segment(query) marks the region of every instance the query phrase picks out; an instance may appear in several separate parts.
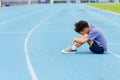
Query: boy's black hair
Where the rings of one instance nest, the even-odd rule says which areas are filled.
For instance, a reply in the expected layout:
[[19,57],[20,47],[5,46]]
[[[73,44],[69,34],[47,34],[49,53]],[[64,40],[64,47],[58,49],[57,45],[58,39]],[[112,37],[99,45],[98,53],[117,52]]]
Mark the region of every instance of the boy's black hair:
[[87,21],[82,20],[77,23],[75,23],[75,31],[78,33],[82,31],[86,28],[89,27],[89,23],[88,25]]

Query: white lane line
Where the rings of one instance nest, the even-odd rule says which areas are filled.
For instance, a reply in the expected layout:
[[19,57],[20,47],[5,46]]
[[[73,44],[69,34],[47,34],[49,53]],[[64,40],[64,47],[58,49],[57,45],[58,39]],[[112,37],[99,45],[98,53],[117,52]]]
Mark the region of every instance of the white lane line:
[[[20,8],[18,13],[18,10],[16,9],[12,11],[9,11],[5,13],[2,14],[2,12],[0,16],[3,17],[5,16],[16,15],[16,14],[21,13],[21,14],[29,11],[33,11],[32,10],[28,10],[24,9],[24,11],[21,7],[21,10]],[[16,12],[16,10],[17,10],[17,11]],[[13,13],[10,13],[11,12]]]
[[28,66],[29,72],[32,78],[32,80],[38,80],[38,79],[32,65],[30,59],[28,49],[28,42],[31,35],[39,26],[40,28],[41,23],[42,24],[46,21],[56,13],[59,11],[60,11],[60,9],[56,9],[58,10],[53,12],[55,13],[50,13],[52,14],[48,16],[42,21],[32,29],[30,30],[26,38],[25,37],[24,48],[25,54],[27,66]]
[[8,23],[16,21],[14,20],[24,19],[26,17],[33,15],[36,13],[39,13],[37,12],[31,12],[30,14],[19,16],[11,19],[11,17],[8,21],[8,19],[2,22],[0,22],[0,24],[5,25],[3,24],[8,24]]
[[25,34],[29,32],[27,32],[0,32],[0,34]]
[[120,54],[119,56],[118,54],[113,52],[109,50],[108,51],[109,53],[119,58],[120,58]]

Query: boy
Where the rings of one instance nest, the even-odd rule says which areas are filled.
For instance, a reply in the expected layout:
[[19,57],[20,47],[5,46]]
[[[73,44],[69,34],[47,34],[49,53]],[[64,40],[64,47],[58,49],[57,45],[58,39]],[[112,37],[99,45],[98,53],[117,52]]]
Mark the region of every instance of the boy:
[[83,44],[87,42],[89,44],[89,48],[93,53],[100,54],[104,53],[104,51],[107,51],[107,44],[106,40],[103,35],[96,27],[91,25],[90,27],[86,21],[79,21],[79,22],[75,24],[75,30],[77,33],[83,35],[79,38],[75,38],[73,41],[73,43],[74,43],[72,47],[67,48],[63,50],[62,49],[62,53],[77,53],[77,48],[81,46]]

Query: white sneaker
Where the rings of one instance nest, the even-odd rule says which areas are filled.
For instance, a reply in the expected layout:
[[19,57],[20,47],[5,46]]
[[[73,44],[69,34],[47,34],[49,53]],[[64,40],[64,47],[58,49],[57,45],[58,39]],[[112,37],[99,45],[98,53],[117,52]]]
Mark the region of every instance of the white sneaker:
[[73,54],[77,53],[77,50],[72,50],[72,47],[68,47],[68,48],[62,50],[61,52],[66,54],[69,53],[75,53]]

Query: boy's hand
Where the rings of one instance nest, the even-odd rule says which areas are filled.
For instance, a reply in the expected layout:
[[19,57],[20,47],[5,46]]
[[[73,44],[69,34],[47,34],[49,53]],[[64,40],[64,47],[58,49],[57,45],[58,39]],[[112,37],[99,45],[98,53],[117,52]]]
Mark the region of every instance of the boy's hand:
[[75,46],[79,47],[80,46],[84,43],[81,43],[79,38],[75,38],[73,41]]
[[75,43],[79,44],[83,44],[84,43],[82,39],[80,38],[76,38],[72,41]]
[[76,38],[72,41],[78,43],[80,42],[80,39],[78,38]]

